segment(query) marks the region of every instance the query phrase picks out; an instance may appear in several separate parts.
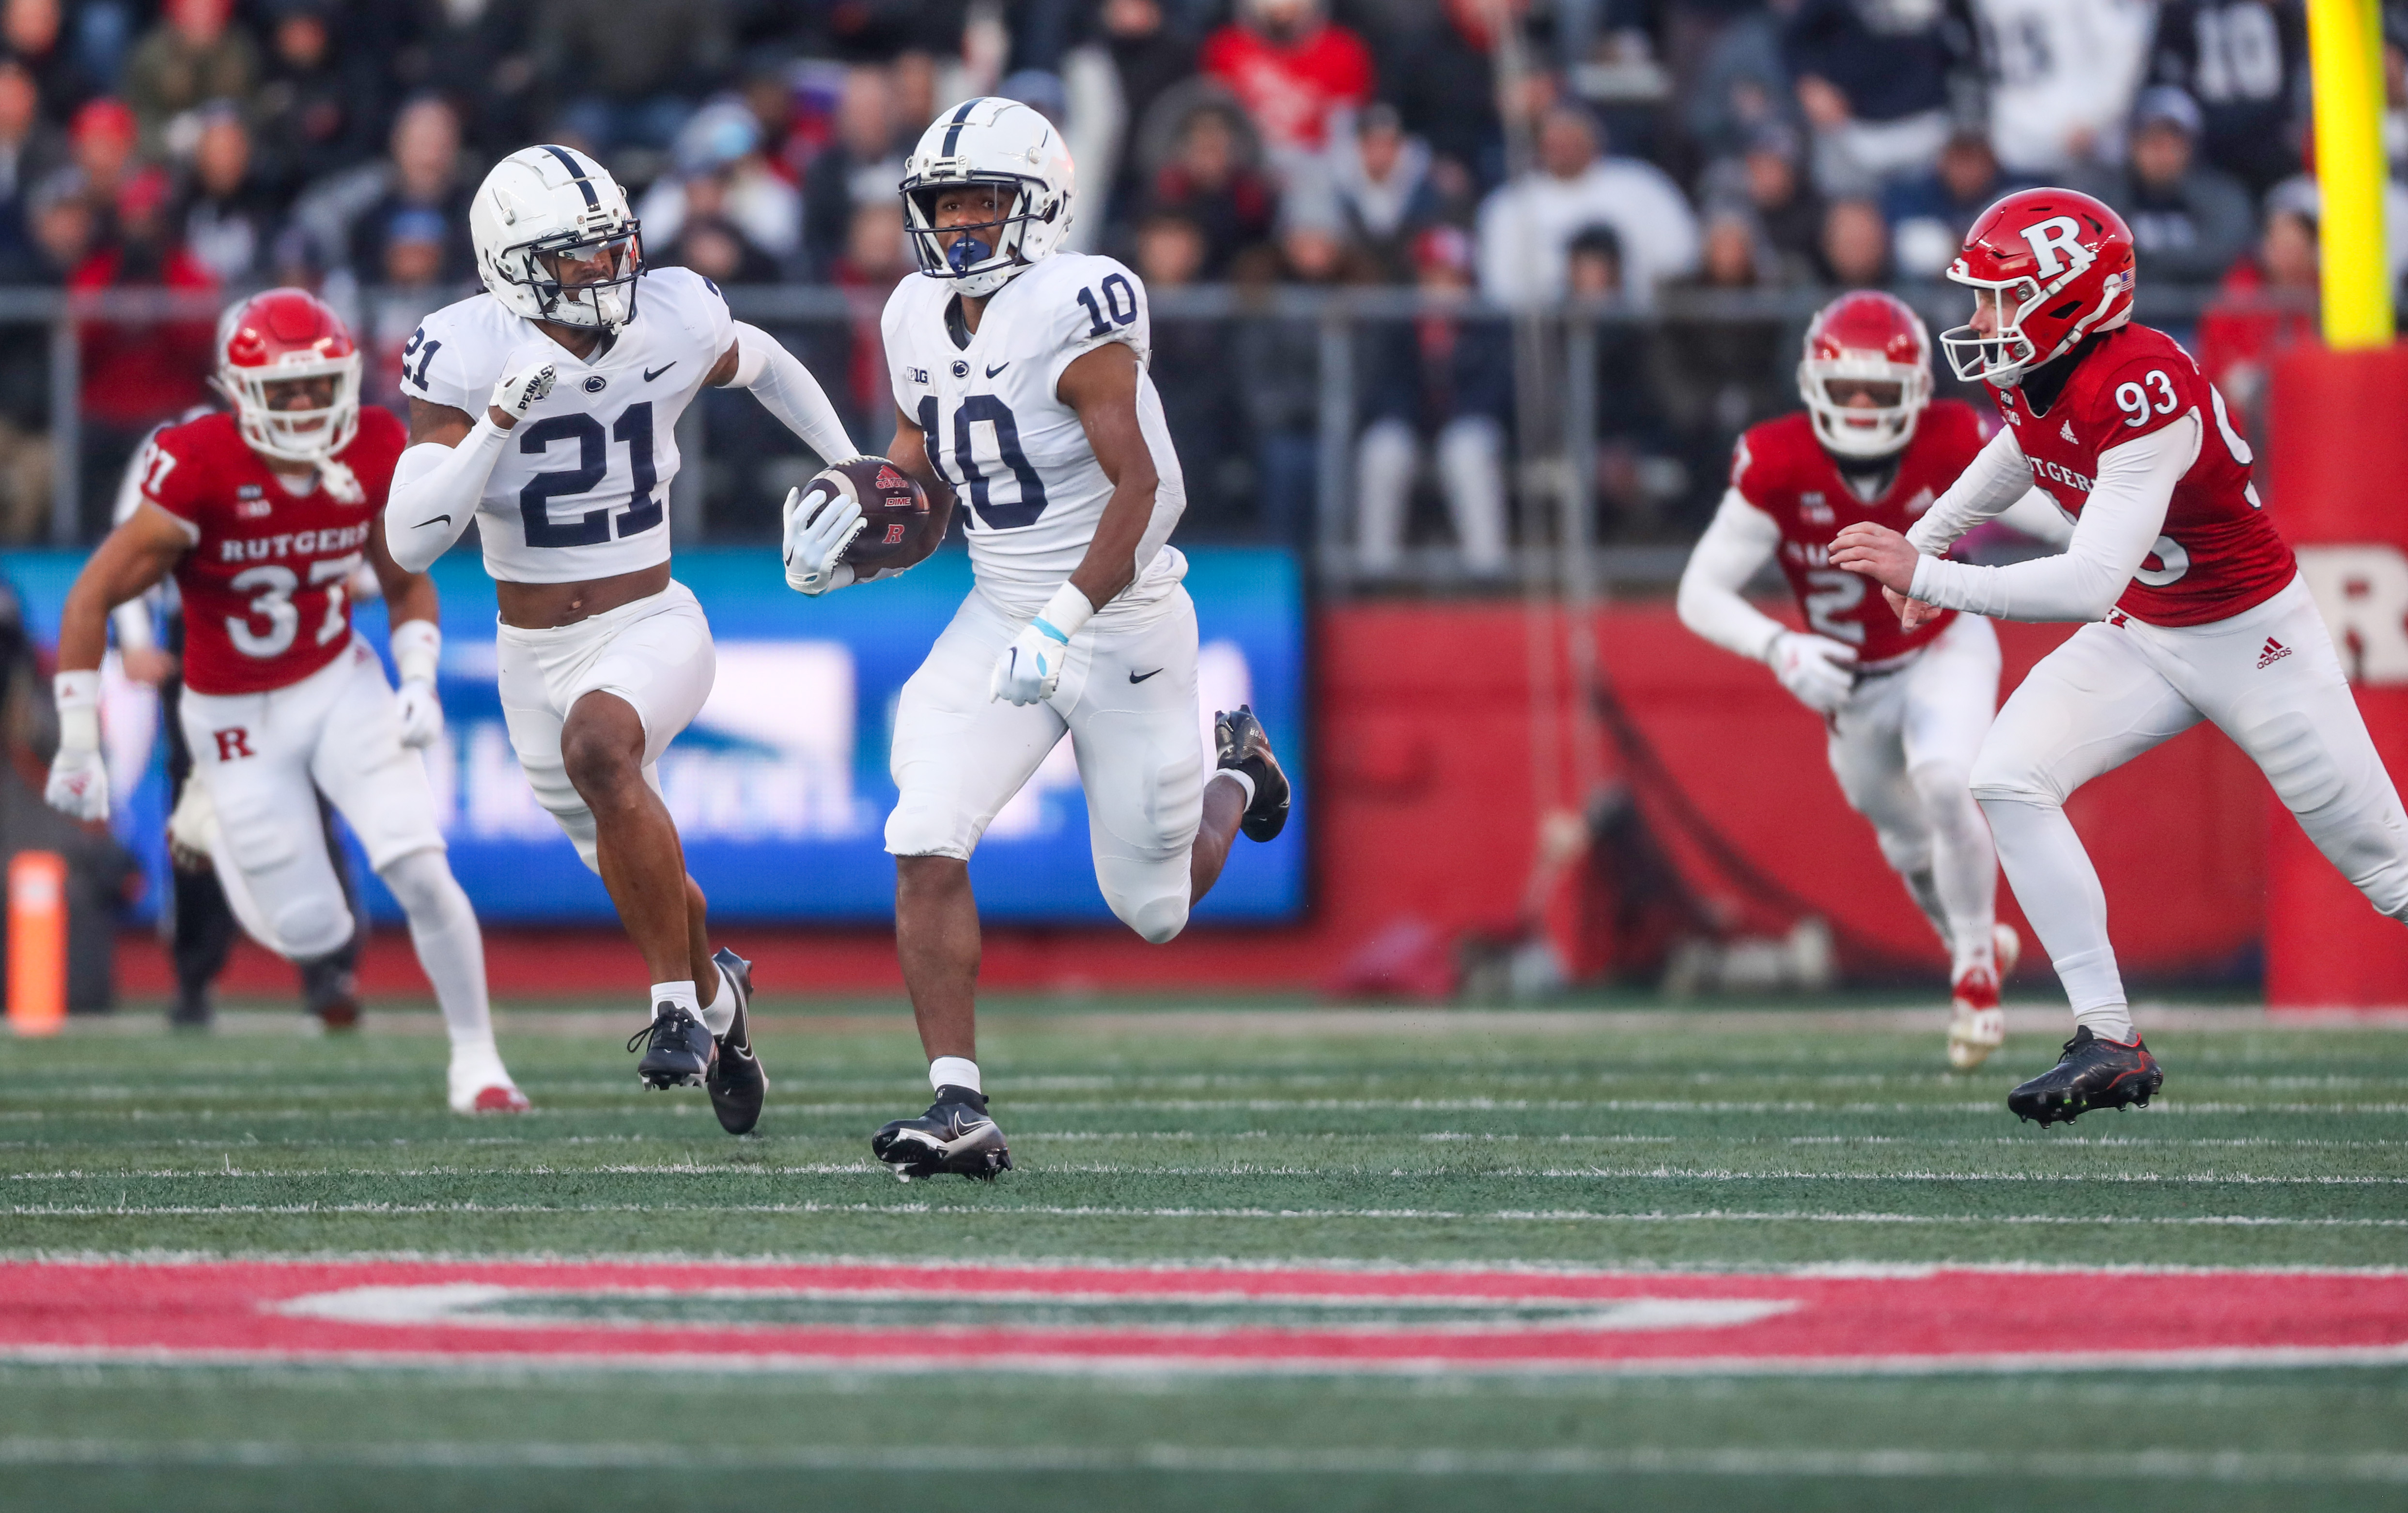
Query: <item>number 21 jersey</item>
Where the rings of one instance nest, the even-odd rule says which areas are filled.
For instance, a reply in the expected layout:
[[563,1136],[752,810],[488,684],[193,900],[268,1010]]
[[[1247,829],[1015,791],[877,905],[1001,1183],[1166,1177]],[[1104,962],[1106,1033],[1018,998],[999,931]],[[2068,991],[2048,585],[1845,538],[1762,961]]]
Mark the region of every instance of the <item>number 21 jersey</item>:
[[956,493],[977,583],[1005,607],[1033,613],[1080,564],[1113,491],[1074,409],[1055,393],[1062,374],[1078,357],[1116,341],[1131,348],[1140,361],[1138,417],[1160,479],[1154,526],[1143,539],[1136,581],[1108,608],[1138,607],[1162,599],[1184,578],[1185,559],[1166,538],[1184,505],[1183,481],[1157,393],[1143,370],[1151,341],[1143,285],[1121,263],[1106,257],[1061,251],[1039,260],[991,296],[973,334],[954,315],[953,281],[916,274],[904,278],[885,305],[882,325],[895,403],[925,435],[929,463]]
[[477,294],[428,315],[404,350],[402,394],[482,417],[511,353],[528,341],[544,341],[559,373],[555,387],[508,435],[477,508],[486,570],[496,580],[525,582],[586,581],[635,571],[666,561],[672,552],[666,504],[680,461],[673,433],[678,420],[733,340],[733,321],[715,284],[688,269],[648,269],[638,282],[634,319],[583,361],[487,293]]

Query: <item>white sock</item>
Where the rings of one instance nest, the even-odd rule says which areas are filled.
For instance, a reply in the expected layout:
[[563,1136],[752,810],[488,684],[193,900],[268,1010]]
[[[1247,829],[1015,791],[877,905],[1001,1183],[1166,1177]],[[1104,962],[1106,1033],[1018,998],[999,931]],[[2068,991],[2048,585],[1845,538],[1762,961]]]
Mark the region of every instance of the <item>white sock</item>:
[[1238,768],[1220,768],[1211,775],[1213,778],[1233,780],[1242,789],[1241,810],[1250,807],[1255,794],[1255,785],[1250,775]]
[[933,1059],[929,1067],[929,1077],[932,1088],[939,1089],[951,1085],[983,1093],[977,1063],[968,1058],[943,1056]]
[[1997,839],[2000,860],[2040,942],[2048,952],[2078,1021],[2090,1024],[2095,1035],[2106,1035],[2102,1024],[2119,1027],[2118,1040],[2131,1038],[2127,1000],[2108,934],[2106,901],[2096,873],[2060,806],[1991,798],[1982,804]]
[[2095,1036],[2128,1044],[2136,1039],[2136,1032],[2127,1005],[2117,1004],[2080,1011],[2075,1015],[2076,1024],[2086,1025]]
[[412,853],[388,864],[379,875],[405,909],[416,955],[437,996],[452,1045],[493,1045],[493,1035],[480,927],[467,898],[452,873],[441,851],[428,850]]
[[689,980],[655,983],[651,987],[651,997],[655,1020],[662,1017],[665,1006],[681,1007],[699,1020],[703,1012],[698,1002],[695,982]]
[[717,987],[711,1002],[700,1010],[700,1016],[707,1028],[715,1036],[724,1036],[732,1029],[736,1011],[736,999],[732,987],[724,972],[714,963],[712,969],[717,980]]
[[1994,970],[1995,892],[1999,864],[1990,826],[1971,794],[1964,769],[1947,763],[1926,763],[1909,775],[1930,825],[1932,891],[1941,911],[1943,935],[1952,949],[1952,981],[1977,968]]

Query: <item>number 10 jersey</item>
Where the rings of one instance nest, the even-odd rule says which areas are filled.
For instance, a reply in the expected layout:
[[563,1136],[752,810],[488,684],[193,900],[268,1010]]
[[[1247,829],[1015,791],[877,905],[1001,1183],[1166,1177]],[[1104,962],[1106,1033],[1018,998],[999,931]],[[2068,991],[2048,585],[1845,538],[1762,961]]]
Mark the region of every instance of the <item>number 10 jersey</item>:
[[[638,282],[634,320],[583,361],[554,346],[559,377],[552,392],[509,432],[477,507],[485,566],[496,580],[525,582],[587,581],[636,571],[667,560],[672,552],[666,503],[680,460],[674,435],[676,422],[734,338],[732,319],[716,285],[688,269],[648,269]],[[404,351],[402,394],[482,417],[510,354],[528,340],[549,340],[538,326],[483,293],[427,315]]]
[[1138,416],[1160,480],[1154,527],[1143,538],[1136,580],[1107,610],[1137,609],[1162,601],[1184,577],[1185,560],[1166,539],[1184,504],[1183,481],[1158,395],[1142,369],[1150,352],[1150,323],[1142,283],[1125,266],[1108,257],[1060,251],[1039,261],[990,297],[974,334],[958,321],[952,281],[915,274],[904,278],[885,305],[881,325],[896,405],[925,433],[928,462],[957,494],[977,583],[1006,608],[1033,614],[1082,560],[1113,491],[1074,409],[1055,393],[1062,373],[1079,357],[1115,341],[1130,347],[1139,359]]

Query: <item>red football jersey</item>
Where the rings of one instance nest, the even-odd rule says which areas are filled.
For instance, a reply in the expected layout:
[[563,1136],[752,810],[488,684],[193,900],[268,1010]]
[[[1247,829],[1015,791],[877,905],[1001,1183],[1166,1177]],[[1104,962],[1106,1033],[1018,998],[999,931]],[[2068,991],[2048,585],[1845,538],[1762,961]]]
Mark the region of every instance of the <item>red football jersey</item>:
[[2196,461],[2177,482],[2157,546],[2116,604],[2123,612],[2154,625],[2185,627],[2228,619],[2261,603],[2285,587],[2297,573],[2293,554],[2262,511],[2250,478],[2251,450],[2230,423],[2222,399],[2187,352],[2162,332],[2132,323],[2102,336],[2079,363],[2045,415],[2030,414],[2028,398],[2012,389],[1992,391],[2001,416],[2014,429],[2038,484],[2076,518],[2094,486],[2100,451],[2159,430],[2186,413],[2199,415],[2202,436]]
[[234,415],[220,412],[159,432],[141,462],[144,498],[197,529],[194,545],[176,568],[185,618],[184,676],[187,686],[204,694],[248,694],[289,686],[330,664],[351,644],[350,599],[345,581],[359,565],[408,435],[398,419],[379,407],[363,407],[355,437],[338,457],[354,474],[366,496],[357,505],[337,501],[322,481],[308,494],[294,493],[242,439]]
[[1743,434],[1735,450],[1731,484],[1747,502],[1773,518],[1783,533],[1778,560],[1812,631],[1856,648],[1860,665],[1876,667],[1906,655],[1937,636],[1955,617],[1952,610],[1911,633],[1903,631],[1872,579],[1828,565],[1831,539],[1845,525],[1864,520],[1904,533],[1970,464],[1985,441],[1978,413],[1964,402],[1942,399],[1927,407],[1885,492],[1870,504],[1857,496],[1814,435],[1810,416],[1800,411],[1758,424]]

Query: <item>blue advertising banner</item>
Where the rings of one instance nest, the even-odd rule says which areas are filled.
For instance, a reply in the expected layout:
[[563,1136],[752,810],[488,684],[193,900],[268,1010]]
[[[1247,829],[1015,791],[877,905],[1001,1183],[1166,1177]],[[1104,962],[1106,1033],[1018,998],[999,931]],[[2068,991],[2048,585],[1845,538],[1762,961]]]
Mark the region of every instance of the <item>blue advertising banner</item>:
[[[796,922],[867,922],[892,918],[893,868],[882,849],[882,824],[896,797],[886,759],[897,693],[971,586],[967,556],[950,550],[901,578],[809,601],[786,589],[774,550],[705,548],[679,552],[675,570],[709,613],[719,655],[716,685],[701,714],[662,758],[659,776],[695,874],[718,917]],[[453,551],[436,566],[445,639],[440,682],[448,730],[426,758],[456,875],[487,922],[603,923],[615,919],[605,891],[530,792],[509,746],[494,686],[494,592],[472,550]],[[1309,823],[1304,742],[1304,607],[1293,556],[1269,550],[1192,548],[1187,583],[1199,622],[1199,740],[1209,746],[1211,711],[1250,701],[1273,735],[1298,789],[1289,833],[1300,841]],[[1067,738],[988,831],[971,864],[984,918],[1001,922],[1094,923],[1111,920],[1093,878],[1084,801]],[[158,883],[164,864],[164,755],[148,691],[109,678],[104,714],[111,774],[121,798],[113,822]],[[1304,905],[1305,847],[1246,848],[1197,912],[1197,922],[1268,923],[1296,919]],[[18,550],[0,557],[0,567],[22,597],[33,635],[49,646],[80,553]],[[377,919],[400,917],[375,879],[355,864]],[[382,653],[387,627],[380,606],[358,615],[359,628]]]

